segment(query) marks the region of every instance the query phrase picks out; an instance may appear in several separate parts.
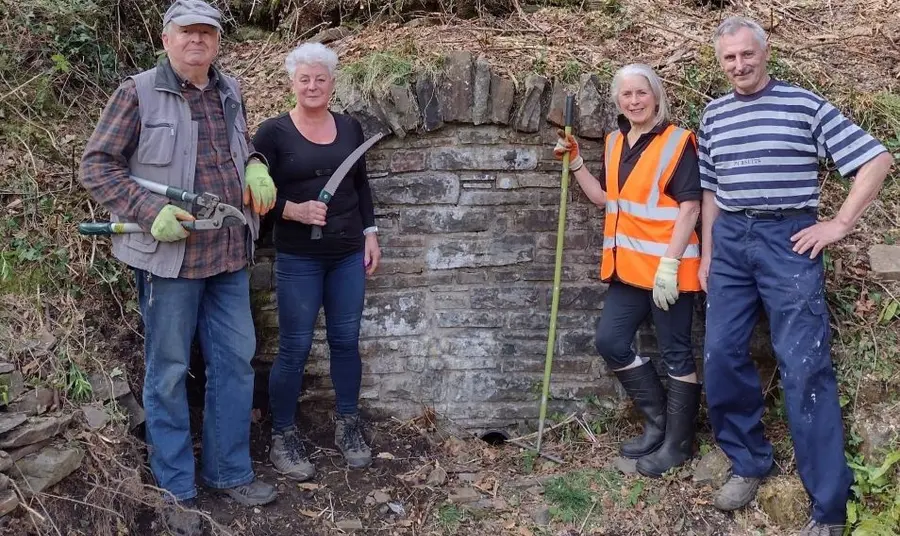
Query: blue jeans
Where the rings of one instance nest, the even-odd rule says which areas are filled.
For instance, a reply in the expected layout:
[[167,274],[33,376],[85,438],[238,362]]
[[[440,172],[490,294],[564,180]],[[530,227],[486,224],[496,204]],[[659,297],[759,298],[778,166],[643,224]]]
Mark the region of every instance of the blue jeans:
[[306,362],[312,346],[314,328],[320,307],[324,306],[330,358],[330,376],[335,389],[337,412],[343,415],[356,414],[361,381],[361,360],[358,345],[365,290],[364,253],[360,251],[337,260],[324,260],[279,252],[276,256],[277,299],[279,320],[279,353],[270,372],[269,389],[274,432],[281,432],[293,426]]
[[732,462],[734,474],[746,477],[762,477],[771,469],[773,462],[772,446],[765,437],[761,418],[765,409],[759,374],[749,356],[748,345],[761,305],[765,308],[781,378],[787,416],[799,474],[812,500],[814,520],[827,523],[842,523],[846,515],[846,504],[853,479],[844,454],[844,436],[835,375],[830,355],[830,334],[829,317],[824,294],[824,272],[822,255],[812,258],[792,252],[791,235],[816,223],[815,214],[783,216],[778,219],[761,219],[722,212],[713,225],[713,255],[708,282],[706,338],[704,356],[708,412],[717,441]]
[[225,273],[203,279],[161,278],[136,269],[137,287],[144,324],[146,369],[143,396],[146,418],[146,432],[151,470],[159,486],[174,495],[178,501],[196,497],[195,470],[185,381],[190,359],[191,344],[196,333],[205,360],[207,377],[203,418],[201,479],[206,486],[214,488],[230,488],[251,482],[254,478],[249,451],[250,416],[254,382],[254,373],[251,363],[256,343],[250,308],[248,270]]

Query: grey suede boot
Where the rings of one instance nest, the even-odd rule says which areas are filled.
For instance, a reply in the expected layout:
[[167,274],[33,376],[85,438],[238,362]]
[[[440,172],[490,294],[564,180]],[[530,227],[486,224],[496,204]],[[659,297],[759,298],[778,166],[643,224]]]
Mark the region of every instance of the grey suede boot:
[[276,471],[294,480],[303,481],[311,479],[315,474],[315,467],[310,461],[305,447],[295,427],[293,427],[283,432],[273,434],[271,448],[269,457]]
[[362,426],[358,414],[352,415],[337,415],[335,422],[335,444],[342,453],[350,468],[357,469],[368,467],[372,462],[372,457],[370,448],[366,443],[363,435]]

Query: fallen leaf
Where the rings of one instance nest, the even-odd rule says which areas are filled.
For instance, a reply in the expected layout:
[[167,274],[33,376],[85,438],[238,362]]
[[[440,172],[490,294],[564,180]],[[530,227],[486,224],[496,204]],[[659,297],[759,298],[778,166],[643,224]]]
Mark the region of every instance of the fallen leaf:
[[322,487],[318,484],[305,482],[303,483],[298,483],[297,486],[298,488],[306,490],[316,490]]
[[318,518],[320,513],[313,511],[300,509],[298,512],[307,517],[314,518]]
[[388,452],[380,452],[376,457],[380,459],[386,459],[391,460],[396,459],[394,455]]

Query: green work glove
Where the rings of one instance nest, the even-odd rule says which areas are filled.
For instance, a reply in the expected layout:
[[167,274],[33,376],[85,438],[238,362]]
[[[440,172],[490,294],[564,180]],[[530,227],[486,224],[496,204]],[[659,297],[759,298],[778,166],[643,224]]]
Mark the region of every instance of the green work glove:
[[268,172],[267,166],[261,163],[254,162],[248,165],[245,174],[245,178],[247,186],[243,194],[243,199],[244,205],[252,205],[252,209],[258,214],[263,215],[269,211],[274,206],[276,197],[276,189],[273,181]]
[[656,305],[664,311],[668,311],[669,305],[674,304],[678,297],[679,293],[677,276],[680,263],[678,259],[663,257],[660,261],[655,277],[653,292],[653,300]]
[[162,242],[171,242],[184,239],[189,235],[188,231],[183,228],[180,221],[192,221],[196,219],[188,212],[174,205],[168,204],[162,208],[152,224],[151,233],[154,238]]

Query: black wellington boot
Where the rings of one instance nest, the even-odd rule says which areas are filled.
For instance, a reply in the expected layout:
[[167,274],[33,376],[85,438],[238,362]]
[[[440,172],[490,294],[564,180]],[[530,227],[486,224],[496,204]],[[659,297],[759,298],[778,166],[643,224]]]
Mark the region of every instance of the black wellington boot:
[[666,416],[666,395],[662,384],[652,363],[649,360],[636,368],[614,372],[624,389],[645,419],[642,435],[622,443],[621,448],[621,455],[626,458],[637,459],[652,453],[661,446],[665,438]]
[[681,465],[692,457],[696,428],[696,419],[699,407],[701,391],[701,385],[680,381],[670,378],[669,382],[665,439],[661,448],[651,454],[639,459],[637,463],[637,470],[644,476],[659,478],[670,469]]

